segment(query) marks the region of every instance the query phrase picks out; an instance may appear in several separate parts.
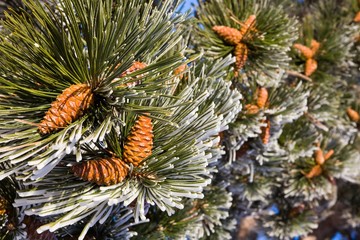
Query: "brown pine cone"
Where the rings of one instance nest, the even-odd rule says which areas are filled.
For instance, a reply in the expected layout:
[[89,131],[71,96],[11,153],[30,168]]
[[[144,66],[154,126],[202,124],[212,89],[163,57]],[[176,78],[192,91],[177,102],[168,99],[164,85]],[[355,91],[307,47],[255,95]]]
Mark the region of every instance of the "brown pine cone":
[[113,156],[110,157],[82,162],[71,167],[71,170],[75,175],[83,180],[93,182],[99,185],[110,185],[117,184],[123,181],[127,175],[129,171],[129,167],[119,158]]
[[94,101],[94,95],[90,87],[86,84],[78,84],[76,85],[72,85],[68,88],[63,91],[63,93],[58,96],[54,102],[52,102],[50,109],[46,113],[43,119],[40,123],[38,127],[38,131],[42,134],[49,134],[61,128],[65,127],[82,116],[85,112],[91,105]]
[[150,156],[152,152],[153,142],[153,137],[154,137],[152,132],[153,128],[152,123],[150,118],[146,116],[139,116],[134,125],[133,125],[124,145],[123,158],[126,163],[132,163],[134,166],[138,166],[146,157]]

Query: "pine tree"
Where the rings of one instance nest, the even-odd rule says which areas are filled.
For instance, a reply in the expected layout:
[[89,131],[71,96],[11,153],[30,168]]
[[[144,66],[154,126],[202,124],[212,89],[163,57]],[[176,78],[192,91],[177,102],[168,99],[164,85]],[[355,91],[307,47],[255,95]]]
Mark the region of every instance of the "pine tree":
[[[356,125],[356,118],[350,116],[350,109],[357,113],[355,102],[358,98],[354,90],[359,73],[356,50],[356,38],[359,28],[353,19],[360,6],[354,1],[345,1],[340,4],[336,1],[319,1],[319,3],[301,5],[282,1],[248,1],[214,0],[199,4],[199,40],[195,40],[210,57],[216,58],[230,54],[237,57],[232,44],[224,36],[229,33],[219,33],[218,26],[243,29],[249,16],[255,15],[253,29],[248,32],[249,37],[245,40],[249,46],[246,63],[239,70],[235,64],[232,81],[233,85],[244,95],[243,110],[225,134],[224,142],[227,149],[229,163],[222,167],[219,176],[229,176],[220,180],[229,182],[228,190],[233,194],[232,217],[241,222],[247,216],[252,216],[258,223],[257,231],[263,231],[267,235],[276,239],[287,239],[298,236],[308,236],[343,200],[337,204],[338,188],[346,183],[359,184],[358,171],[359,156]],[[292,60],[278,57],[271,62],[280,66],[278,78],[265,77],[271,68],[262,66],[278,53],[285,54]],[[356,215],[341,216],[356,227]],[[269,53],[259,58],[262,49],[268,49]],[[268,100],[259,93],[267,89]],[[284,18],[280,27],[275,27],[279,22],[274,19]],[[281,48],[281,44],[291,47],[291,51]],[[289,26],[298,26],[299,34],[293,31],[294,27]],[[272,37],[275,46],[269,47]],[[343,224],[343,228],[349,228],[350,224]],[[299,24],[293,19],[297,16]],[[266,12],[268,17],[262,19]],[[262,64],[255,63],[262,60]],[[354,94],[347,94],[348,90]],[[201,45],[203,39],[207,40]]]
[[[338,222],[336,231],[346,231],[359,226],[360,156],[360,115],[359,66],[360,62],[359,19],[360,3],[356,0],[334,0],[297,2],[289,0],[215,0],[199,1],[194,17],[176,12],[182,1],[105,0],[95,1],[73,0],[57,0],[49,1],[26,0],[22,1],[1,1],[1,8],[11,8],[3,13],[0,34],[0,173],[0,239],[250,239],[246,232],[263,233],[274,240],[315,235],[320,239],[331,237],[321,229],[329,228],[329,221]],[[244,229],[247,220],[253,229]]]

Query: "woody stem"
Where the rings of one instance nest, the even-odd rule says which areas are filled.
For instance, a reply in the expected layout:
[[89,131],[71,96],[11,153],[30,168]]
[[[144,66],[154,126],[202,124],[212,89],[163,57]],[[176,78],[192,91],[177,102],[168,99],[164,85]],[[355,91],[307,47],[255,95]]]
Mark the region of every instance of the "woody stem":
[[295,71],[288,70],[285,72],[289,75],[301,78],[307,81],[312,82],[312,79],[300,73]]

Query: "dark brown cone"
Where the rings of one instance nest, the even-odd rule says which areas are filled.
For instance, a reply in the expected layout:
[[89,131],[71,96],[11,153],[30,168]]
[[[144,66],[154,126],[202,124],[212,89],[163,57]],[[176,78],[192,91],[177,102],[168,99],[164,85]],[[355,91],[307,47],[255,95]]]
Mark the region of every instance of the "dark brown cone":
[[307,59],[305,63],[305,75],[308,76],[312,75],[316,70],[318,65],[317,66],[317,61],[313,59],[309,58],[311,59]]
[[153,134],[152,132],[153,128],[152,123],[150,118],[146,116],[139,116],[134,125],[133,125],[124,145],[124,149],[123,154],[124,160],[127,164],[131,163],[135,166],[138,166],[146,157],[150,156],[152,152],[153,142]]
[[302,55],[307,59],[312,58],[314,54],[313,50],[308,47],[301,44],[294,44],[293,47],[299,50]]
[[227,43],[231,45],[236,45],[242,40],[243,36],[239,30],[237,29],[225,26],[215,26],[211,29],[218,35]]
[[359,21],[360,23],[360,11],[358,11],[353,20],[353,21],[358,23]]
[[221,146],[221,144],[223,141],[225,137],[225,134],[223,130],[222,132],[220,132],[218,133],[219,139],[218,147],[219,146]]
[[243,43],[240,43],[236,45],[234,50],[234,54],[236,58],[235,67],[235,72],[237,72],[241,69],[242,69],[246,62],[248,57],[248,49],[247,45]]
[[111,185],[116,184],[122,182],[127,175],[129,171],[128,166],[119,158],[114,156],[95,160],[91,160],[77,164],[71,167],[71,171],[78,177],[85,181],[93,182],[99,185]]
[[268,119],[265,121],[267,125],[265,127],[261,127],[261,139],[263,143],[263,144],[267,144],[269,142],[270,136],[270,120]]
[[358,112],[349,107],[346,111],[348,116],[350,119],[352,121],[357,123],[360,122],[360,116]]
[[49,134],[61,128],[65,127],[83,115],[85,111],[89,108],[94,101],[94,95],[91,90],[89,86],[85,84],[79,84],[73,85],[63,91],[63,93],[58,96],[54,102],[52,102],[50,109],[46,113],[43,119],[40,123],[38,127],[38,131],[42,134]]
[[263,87],[259,87],[257,90],[257,106],[260,108],[264,108],[268,100],[268,93],[267,89]]
[[58,239],[55,234],[49,231],[48,230],[43,232],[40,234],[37,233],[36,229],[43,225],[39,220],[34,217],[29,216],[25,216],[23,222],[26,226],[27,238],[29,240],[56,240]]
[[247,142],[245,142],[240,148],[240,149],[236,151],[236,159],[240,159],[242,157],[247,153],[250,148],[250,144]]

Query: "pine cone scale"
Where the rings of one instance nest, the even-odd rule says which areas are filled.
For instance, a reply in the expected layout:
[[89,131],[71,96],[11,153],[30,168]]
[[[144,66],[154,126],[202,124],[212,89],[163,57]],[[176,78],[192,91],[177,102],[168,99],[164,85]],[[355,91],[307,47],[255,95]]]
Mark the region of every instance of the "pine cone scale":
[[[116,164],[111,160],[109,158],[109,161],[102,161],[101,167],[101,171],[103,179],[103,183],[106,185],[111,185],[116,183],[115,179],[119,179],[118,171],[111,172],[110,169],[116,168]],[[96,184],[100,185],[100,181]],[[114,176],[111,175],[114,174]],[[113,179],[114,177],[114,181]]]

